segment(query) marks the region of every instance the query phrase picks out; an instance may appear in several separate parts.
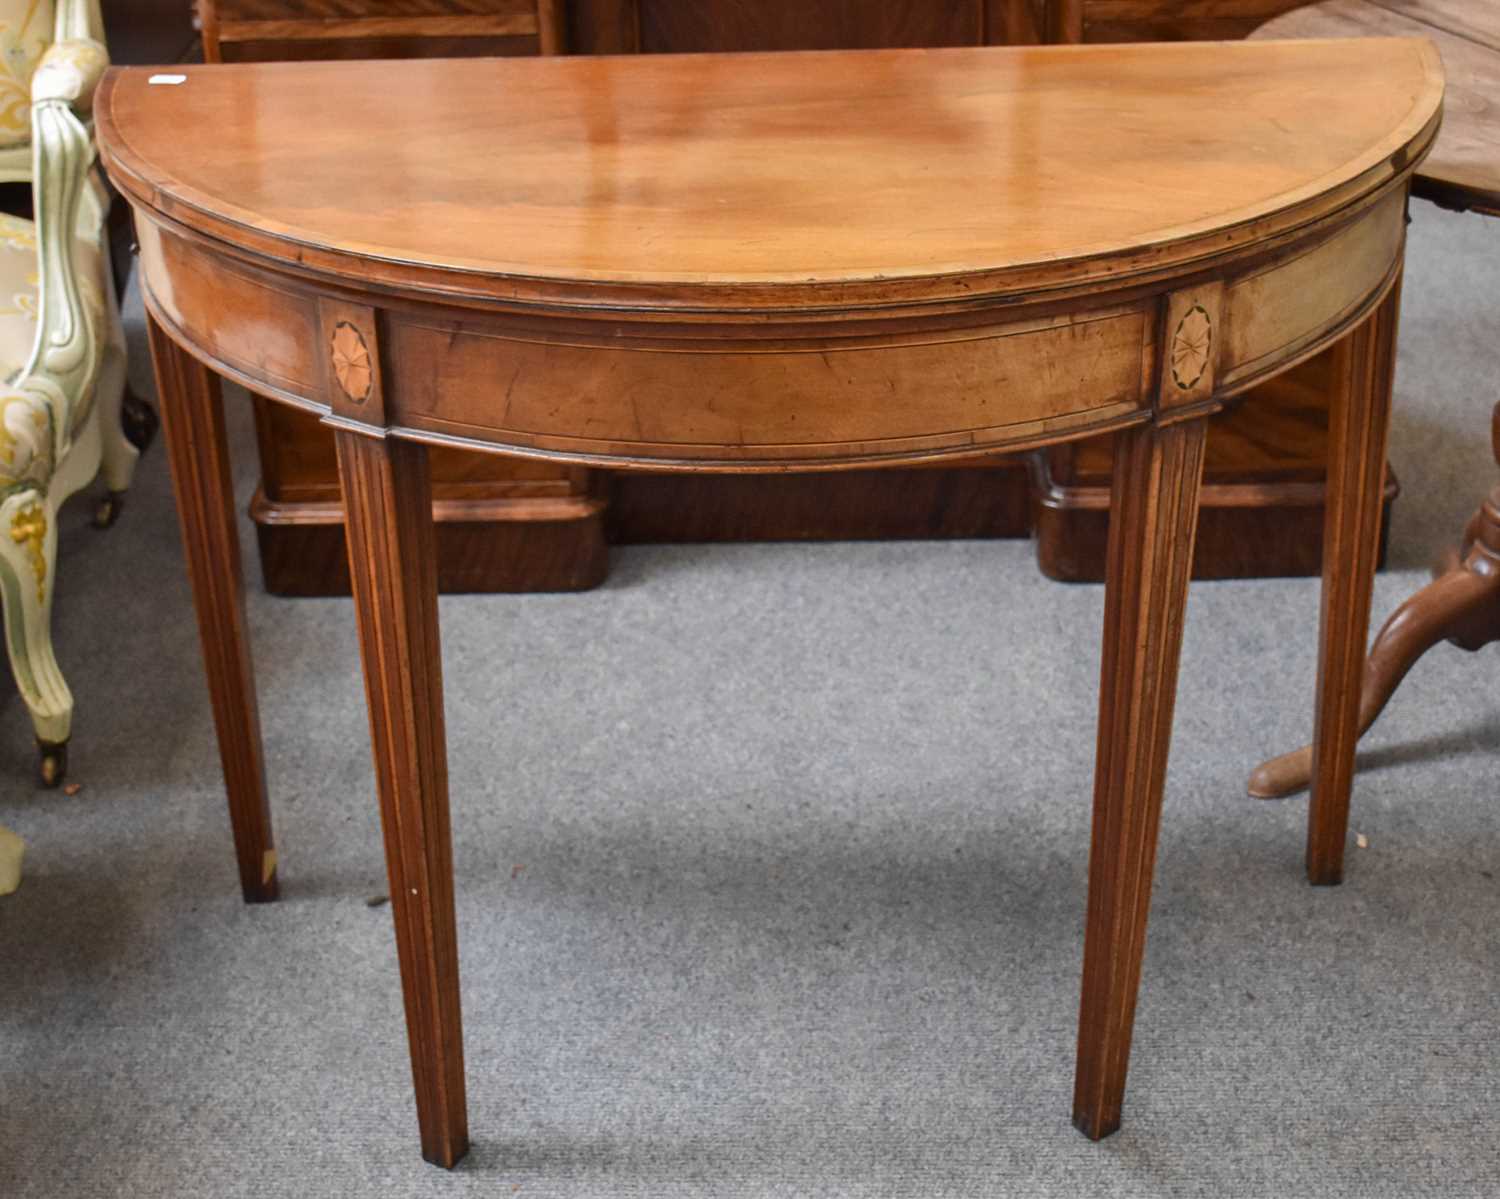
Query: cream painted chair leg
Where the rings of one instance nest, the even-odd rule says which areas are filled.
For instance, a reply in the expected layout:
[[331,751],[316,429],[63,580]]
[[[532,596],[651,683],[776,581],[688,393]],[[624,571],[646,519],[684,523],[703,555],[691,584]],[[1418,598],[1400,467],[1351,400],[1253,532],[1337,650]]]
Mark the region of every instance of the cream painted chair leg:
[[96,415],[101,441],[101,474],[107,493],[95,508],[94,525],[102,529],[111,527],[119,516],[141,452],[128,435],[126,429],[126,362],[123,329],[111,288],[108,293],[106,317],[108,338],[103,354],[95,395]]
[[19,690],[31,714],[40,752],[39,775],[43,786],[58,786],[66,771],[66,746],[70,733],[74,700],[54,657],[50,632],[50,622],[56,559],[56,512],[53,502],[33,491],[10,496],[0,507],[0,595],[3,599],[5,635],[10,661]]
[[114,289],[106,216],[108,200],[95,173],[81,203],[80,223],[100,246],[101,277],[98,283],[105,298],[104,325],[104,347],[94,394],[101,438],[102,466],[101,473],[108,495],[95,507],[94,524],[101,529],[111,527],[119,515],[142,450],[145,438],[138,429],[133,440],[126,427],[127,372],[125,334]]
[[7,828],[0,826],[0,896],[8,895],[16,890],[21,880],[21,865],[25,847],[21,838]]

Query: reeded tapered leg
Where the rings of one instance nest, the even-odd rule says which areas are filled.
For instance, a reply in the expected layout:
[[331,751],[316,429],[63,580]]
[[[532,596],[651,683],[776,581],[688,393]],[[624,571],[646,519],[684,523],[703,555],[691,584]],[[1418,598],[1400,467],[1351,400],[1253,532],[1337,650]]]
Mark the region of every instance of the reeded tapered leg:
[[1074,1112],[1074,1123],[1093,1140],[1109,1135],[1119,1127],[1142,960],[1173,712],[1186,597],[1192,561],[1203,460],[1204,422],[1196,420],[1163,428],[1147,427],[1118,434],[1111,504],[1094,806]]
[[1320,622],[1320,642],[1312,764],[1312,787],[1306,857],[1307,875],[1314,885],[1329,885],[1341,882],[1354,768],[1374,573],[1378,557],[1387,436],[1399,302],[1399,280],[1379,307],[1337,346],[1331,403]]
[[340,430],[335,433],[375,764],[423,1155],[430,1162],[450,1168],[467,1152],[468,1144],[437,603],[436,552],[426,447]]
[[242,890],[246,902],[265,902],[278,898],[275,855],[254,679],[244,611],[242,578],[233,489],[218,376],[177,346],[152,319],[149,332],[166,440],[225,780]]

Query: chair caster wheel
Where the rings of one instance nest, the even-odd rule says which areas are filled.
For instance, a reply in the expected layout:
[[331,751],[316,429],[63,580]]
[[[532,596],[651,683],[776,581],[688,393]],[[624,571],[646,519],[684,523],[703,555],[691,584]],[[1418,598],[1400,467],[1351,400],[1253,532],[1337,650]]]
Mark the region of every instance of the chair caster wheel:
[[159,427],[159,417],[153,406],[127,390],[122,401],[122,426],[125,437],[139,452],[144,453],[154,439]]
[[39,757],[38,762],[38,778],[42,788],[53,789],[61,785],[66,775],[67,767],[67,742],[53,743],[38,740],[37,744]]
[[96,504],[92,523],[96,529],[105,530],[111,528],[117,520],[124,505],[125,493],[111,491]]

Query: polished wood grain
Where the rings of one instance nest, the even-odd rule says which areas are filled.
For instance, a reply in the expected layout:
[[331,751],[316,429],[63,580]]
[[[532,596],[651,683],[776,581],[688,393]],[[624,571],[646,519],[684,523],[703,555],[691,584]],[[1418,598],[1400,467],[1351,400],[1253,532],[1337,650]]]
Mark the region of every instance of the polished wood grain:
[[1380,502],[1393,375],[1400,286],[1393,286],[1377,312],[1338,347],[1329,452],[1329,493],[1325,525],[1318,676],[1314,726],[1313,789],[1307,847],[1307,873],[1312,883],[1327,886],[1341,882],[1356,745],[1359,733],[1358,713],[1373,581],[1380,534]]
[[1305,0],[1081,0],[1083,40],[1104,42],[1130,42],[1164,40],[1217,40],[1242,38],[1271,17],[1309,1]]
[[537,35],[542,25],[537,0],[300,0],[210,0],[202,9],[215,44],[230,41],[397,37],[460,37]]
[[1441,55],[1447,77],[1444,124],[1440,138],[1418,173],[1413,192],[1448,207],[1500,215],[1500,5],[1490,0],[1325,0],[1270,21],[1254,33],[1255,38],[1424,36],[1432,41]]
[[1500,51],[1500,10],[1486,0],[1370,0],[1378,5],[1428,27],[1444,31],[1494,51]]
[[423,1157],[449,1168],[467,1153],[468,1141],[437,603],[436,565],[426,447],[340,430],[335,434],[348,524],[349,555],[367,697]]
[[315,40],[332,38],[493,37],[538,33],[536,13],[529,6],[522,12],[490,15],[454,16],[414,16],[330,18],[312,22],[300,19],[241,21],[220,20],[219,37],[237,40]]
[[179,347],[153,320],[147,323],[158,385],[160,413],[170,462],[224,776],[241,888],[246,902],[268,902],[278,897],[277,858],[273,836],[254,678],[245,613],[233,485],[218,377]]
[[1433,28],[1442,30],[1500,52],[1500,10],[1485,0],[1370,0],[1380,6]]
[[[332,64],[203,69],[168,90],[129,70],[108,75],[95,108],[102,161],[136,209],[144,300],[168,338],[265,398],[315,415],[336,432],[424,1152],[450,1165],[465,1144],[428,443],[601,468],[690,474],[905,468],[1111,433],[1118,437],[1076,1116],[1091,1137],[1118,1125],[1144,935],[1207,420],[1252,387],[1346,339],[1331,540],[1349,576],[1329,602],[1326,643],[1342,654],[1364,635],[1341,626],[1369,583],[1366,546],[1379,521],[1384,395],[1372,381],[1387,356],[1403,250],[1399,207],[1436,127],[1442,82],[1424,42],[1221,45],[1208,58],[1168,46],[505,62]],[[356,126],[373,120],[404,147],[401,180],[381,196]],[[1119,179],[1114,207],[1083,213],[1066,191],[1086,176]],[[1181,170],[1183,106],[1214,112]],[[317,124],[304,118],[323,93],[362,102]],[[1106,100],[1121,121],[1103,136],[1096,115]],[[1329,275],[1310,302],[1308,262]],[[423,138],[445,129],[441,156]]]
[[[1429,45],[1418,40],[1253,43],[1207,55],[1197,46],[988,49],[744,55],[730,71],[714,55],[405,63],[400,83],[359,63],[254,64],[235,74],[188,66],[182,87],[148,87],[143,77],[119,74],[104,82],[95,110],[113,129],[110,170],[132,195],[150,199],[149,162],[172,161],[175,174],[161,201],[165,214],[206,235],[231,234],[261,256],[396,289],[442,287],[456,297],[548,304],[655,304],[678,311],[973,301],[1047,285],[1079,287],[1171,269],[1226,245],[1289,230],[1344,202],[1324,181],[1340,175],[1355,189],[1404,169],[1392,156],[1424,142],[1442,81]],[[375,128],[401,153],[398,173],[387,156],[335,153]],[[1214,120],[1196,120],[1193,154],[1180,153],[1184,113],[1208,106]],[[1110,205],[1097,204],[1093,187],[1102,169],[1114,180]],[[304,119],[326,94],[343,98],[315,122]],[[859,89],[861,121],[843,121],[849,95]],[[348,197],[330,223],[326,190]]]
[[1237,315],[1225,332],[1221,369],[1226,383],[1233,384],[1261,373],[1266,362],[1282,362],[1302,348],[1298,340],[1307,336],[1307,330],[1344,322],[1380,284],[1405,234],[1405,196],[1393,193],[1385,197],[1367,219],[1311,249],[1233,282],[1225,305]]
[[198,0],[206,62],[230,62],[270,58],[303,59],[378,57],[406,57],[414,55],[560,53],[566,48],[566,15],[560,8],[561,0]]
[[526,13],[536,13],[536,0],[212,0],[211,7],[221,22],[291,19],[326,20],[377,18],[420,18],[441,19],[452,15],[485,16],[508,14],[519,20]]
[[[429,364],[403,382],[400,422],[433,438],[480,439],[499,422],[511,446],[578,460],[676,460],[727,470],[746,460],[806,464],[928,456],[1058,438],[1080,428],[1107,428],[1139,417],[1148,405],[1139,349],[1150,337],[1147,314],[1136,307],[1072,316],[978,324],[967,320],[922,333],[899,326],[847,335],[829,330],[782,343],[761,334],[666,337],[613,331],[577,332],[567,339],[529,339],[525,330],[485,329],[476,322],[460,331],[420,321],[391,322],[388,344],[396,362]],[[555,379],[560,372],[574,379],[578,394],[567,428],[557,428]]]
[[1092,843],[1073,1120],[1086,1135],[1096,1140],[1119,1128],[1144,947],[1175,697],[1177,673],[1203,463],[1204,422],[1200,420],[1160,427],[1151,426],[1119,435],[1108,555],[1109,586],[1105,607]]

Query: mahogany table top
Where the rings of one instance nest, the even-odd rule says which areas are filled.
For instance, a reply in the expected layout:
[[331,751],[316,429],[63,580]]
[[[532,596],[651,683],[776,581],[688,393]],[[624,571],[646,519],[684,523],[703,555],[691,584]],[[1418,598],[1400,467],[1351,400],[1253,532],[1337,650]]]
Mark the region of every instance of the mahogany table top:
[[1414,184],[1414,192],[1450,207],[1472,208],[1500,216],[1500,4],[1492,0],[1328,0],[1275,17],[1251,36],[1258,38],[1393,36],[1425,36],[1439,48],[1447,79],[1443,128],[1430,154],[1421,165]]
[[597,58],[288,63],[182,68],[182,84],[152,84],[149,69],[111,71],[95,104],[102,151],[113,177],[142,202],[189,226],[311,268],[443,290],[597,304],[613,286],[669,289],[672,306],[798,306],[877,299],[881,303],[1004,292],[1179,264],[1279,222],[1297,226],[1338,200],[1339,185],[1392,168],[1430,120],[1443,83],[1438,60],[1425,40],[1058,47]]

